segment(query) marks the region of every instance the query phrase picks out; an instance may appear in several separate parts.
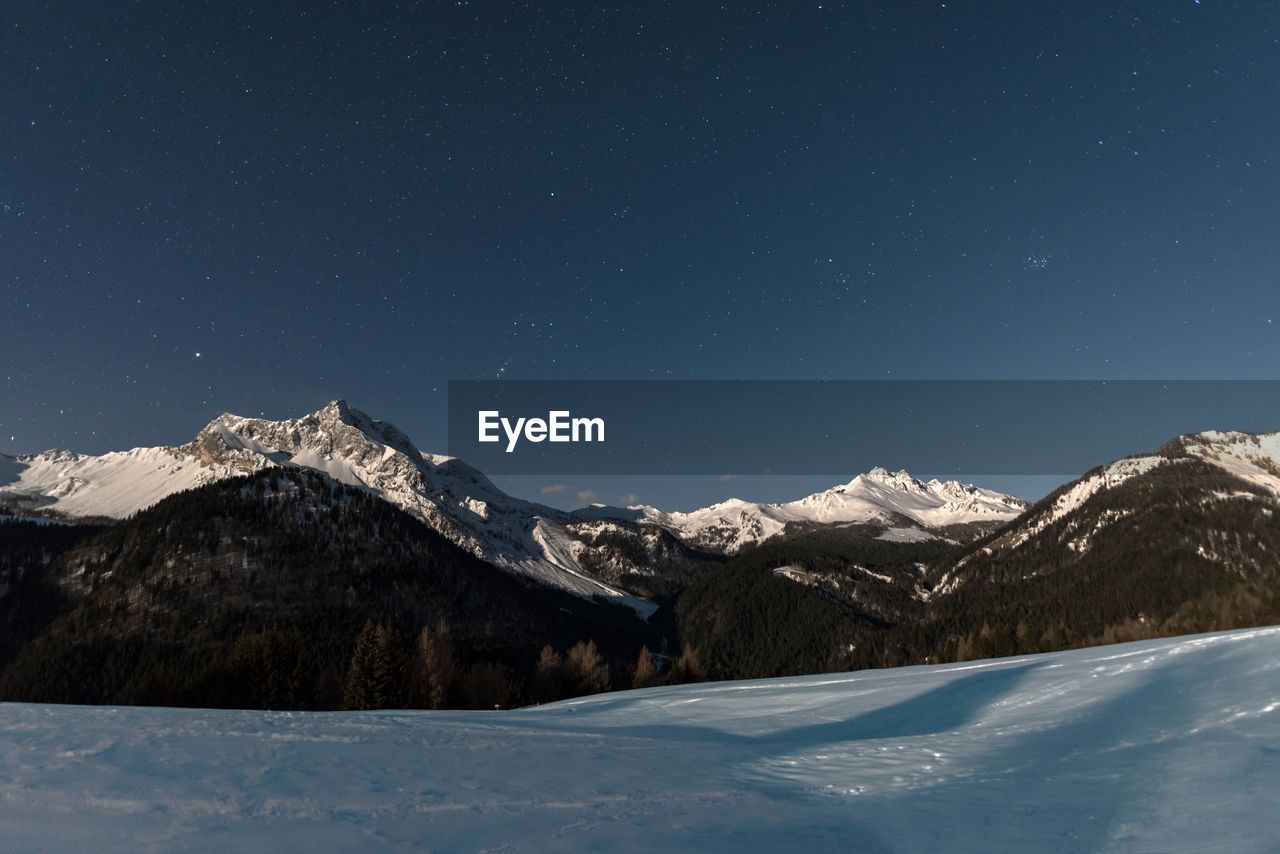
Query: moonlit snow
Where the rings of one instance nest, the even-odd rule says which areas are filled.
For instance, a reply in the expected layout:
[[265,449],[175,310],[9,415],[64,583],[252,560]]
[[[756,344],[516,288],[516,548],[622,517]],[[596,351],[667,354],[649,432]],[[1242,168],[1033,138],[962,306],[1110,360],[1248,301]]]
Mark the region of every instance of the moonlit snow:
[[3,704],[0,708],[0,836],[6,850],[355,849],[376,844],[450,850],[624,850],[1085,851],[1263,851],[1280,847],[1280,631],[1271,628],[1121,645],[1014,659],[763,681],[706,684],[612,694],[513,712],[274,713]]

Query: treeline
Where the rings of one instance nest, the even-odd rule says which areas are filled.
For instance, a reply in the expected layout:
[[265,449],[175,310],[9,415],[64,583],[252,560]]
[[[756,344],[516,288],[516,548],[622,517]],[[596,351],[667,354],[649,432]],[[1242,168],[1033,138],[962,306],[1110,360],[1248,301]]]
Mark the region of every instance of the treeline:
[[442,620],[435,627],[423,627],[412,644],[407,644],[394,626],[369,620],[361,631],[345,678],[342,707],[350,710],[410,708],[433,709],[485,709],[544,703],[616,690],[701,681],[706,677],[695,651],[687,648],[674,661],[642,647],[634,663],[628,668],[611,667],[594,641],[579,641],[562,653],[549,644],[542,647],[533,670],[527,677],[500,661],[480,661],[464,667],[459,663],[448,623]]

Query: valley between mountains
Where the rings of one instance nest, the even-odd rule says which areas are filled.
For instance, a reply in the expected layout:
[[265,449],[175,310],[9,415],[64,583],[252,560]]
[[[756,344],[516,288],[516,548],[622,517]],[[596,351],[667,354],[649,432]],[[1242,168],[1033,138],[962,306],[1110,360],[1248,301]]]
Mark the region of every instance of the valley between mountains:
[[1155,451],[1099,466],[1035,504],[979,487],[875,469],[825,491],[783,504],[730,501],[686,513],[641,506],[564,511],[509,496],[464,461],[423,452],[396,428],[336,400],[314,414],[282,422],[220,415],[187,444],[89,456],[61,450],[0,459],[0,698],[38,701],[272,708],[480,707],[520,705],[632,686],[847,670],[1020,654],[1280,622],[1280,435],[1213,432],[1177,437]]

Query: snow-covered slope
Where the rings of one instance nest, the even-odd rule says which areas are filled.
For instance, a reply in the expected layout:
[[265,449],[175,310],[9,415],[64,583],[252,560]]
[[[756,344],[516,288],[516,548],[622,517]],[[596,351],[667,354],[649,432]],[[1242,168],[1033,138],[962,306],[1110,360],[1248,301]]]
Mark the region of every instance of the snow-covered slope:
[[38,454],[6,458],[0,468],[8,477],[0,484],[0,498],[28,508],[50,510],[69,516],[98,516],[120,518],[150,505],[175,492],[251,471],[257,467],[239,469],[230,464],[207,466],[182,448],[155,447],[90,456],[64,450],[51,450]]
[[891,852],[1275,851],[1280,840],[1280,629],[1270,628],[1127,644],[1013,659],[762,681],[702,684],[604,695],[515,712],[284,713],[3,704],[0,708],[0,836],[7,850],[362,850],[371,848],[454,850],[814,850]]
[[[1280,499],[1280,433],[1254,434],[1235,432],[1208,431],[1181,436],[1169,442],[1154,454],[1121,459],[1096,469],[1058,492],[1050,501],[1043,502],[1026,514],[1019,524],[991,545],[990,549],[1007,549],[1019,547],[1056,523],[1081,509],[1094,497],[1167,466],[1174,466],[1192,461],[1202,461],[1229,475],[1261,488]],[[1097,520],[1103,526],[1123,516],[1121,511],[1111,510],[1109,516]],[[1086,537],[1096,533],[1096,527]],[[1077,548],[1086,543],[1077,542]]]
[[1128,458],[1113,462],[1087,475],[1060,492],[1056,498],[1023,520],[1019,526],[995,543],[994,548],[1017,548],[1047,528],[1081,507],[1094,496],[1147,473],[1160,466],[1178,461],[1167,457],[1153,455]]
[[297,419],[274,421],[224,414],[213,421],[186,446],[136,449],[90,457],[60,450],[9,459],[0,472],[8,471],[9,483],[0,482],[0,498],[72,516],[124,517],[180,490],[277,465],[297,465],[320,471],[346,484],[366,488],[415,515],[482,559],[584,596],[600,596],[626,604],[647,615],[654,606],[593,577],[576,561],[578,551],[562,526],[573,518],[559,510],[507,496],[478,471],[455,459],[420,452],[402,432],[336,400],[317,412]]
[[1254,434],[1235,432],[1209,431],[1182,437],[1172,444],[1180,447],[1189,455],[1213,464],[1234,476],[1263,487],[1275,495],[1280,496],[1280,433]]
[[690,542],[731,553],[782,533],[788,525],[839,524],[869,524],[885,527],[888,539],[909,540],[928,536],[925,530],[979,522],[1005,522],[1017,516],[1027,505],[1022,500],[990,490],[954,481],[920,481],[904,471],[891,473],[879,467],[835,487],[788,503],[758,503],[734,499],[694,511],[666,513],[651,507],[637,507],[645,521],[666,527]]

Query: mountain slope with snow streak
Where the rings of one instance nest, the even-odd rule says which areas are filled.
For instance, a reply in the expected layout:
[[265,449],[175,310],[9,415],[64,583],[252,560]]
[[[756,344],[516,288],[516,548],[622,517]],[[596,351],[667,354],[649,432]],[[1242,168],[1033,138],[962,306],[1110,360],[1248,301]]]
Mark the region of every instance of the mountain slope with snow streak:
[[[1219,570],[1237,578],[1264,584],[1276,568],[1276,559],[1261,539],[1269,535],[1280,504],[1280,433],[1257,434],[1210,431],[1177,437],[1150,454],[1124,458],[1092,470],[1043,499],[993,537],[973,543],[965,553],[935,568],[932,598],[952,593],[973,579],[1014,585],[1066,569],[1079,570],[1095,580],[1110,574],[1106,561],[1090,568],[1099,548],[1123,564],[1131,578],[1139,565],[1158,551],[1169,575],[1180,569],[1206,578]],[[1145,543],[1140,554],[1122,555],[1137,542]]]
[[[1095,469],[1029,510],[1023,519],[988,547],[994,550],[1018,548],[1058,522],[1077,512],[1096,497],[1164,467],[1197,462],[1206,463],[1218,471],[1275,498],[1280,504],[1280,433],[1256,434],[1237,432],[1208,431],[1176,437],[1154,454],[1125,458]],[[1109,518],[1099,519],[1101,527],[1123,516],[1112,509]]]
[[1280,433],[1258,434],[1235,432],[1209,431],[1182,437],[1171,443],[1174,449],[1180,449],[1188,455],[1205,461],[1236,477],[1261,487],[1280,497]]
[[285,713],[3,704],[0,708],[0,834],[9,850],[341,849],[370,847],[488,850],[573,850],[1044,851],[1271,851],[1280,846],[1280,649],[1280,628],[1156,640],[1010,659],[797,678],[690,685],[603,695],[512,712]]

